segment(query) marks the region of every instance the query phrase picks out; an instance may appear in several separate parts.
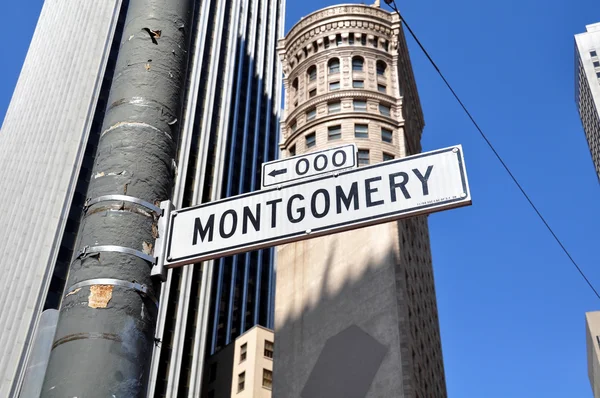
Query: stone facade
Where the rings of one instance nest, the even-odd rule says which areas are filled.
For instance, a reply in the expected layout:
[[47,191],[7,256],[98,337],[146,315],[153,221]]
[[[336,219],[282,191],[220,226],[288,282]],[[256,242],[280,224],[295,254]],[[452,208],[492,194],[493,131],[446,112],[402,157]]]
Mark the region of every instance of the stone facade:
[[[367,397],[446,397],[446,392],[426,216],[281,246],[277,250],[277,274],[275,310],[275,332],[278,343],[275,351],[274,396],[313,398],[301,395],[309,379],[315,379],[313,369],[327,340],[355,325],[386,347],[386,354],[371,381]],[[359,166],[421,152],[420,140],[424,122],[408,52],[399,17],[377,7],[360,5],[346,5],[326,8],[303,18],[279,43],[279,53],[283,64],[285,93],[285,106],[280,147],[283,156],[290,156],[350,143],[357,144]],[[337,398],[335,382],[321,387],[310,386],[310,392],[323,391],[322,397]],[[345,364],[331,359],[332,366],[344,368]]]

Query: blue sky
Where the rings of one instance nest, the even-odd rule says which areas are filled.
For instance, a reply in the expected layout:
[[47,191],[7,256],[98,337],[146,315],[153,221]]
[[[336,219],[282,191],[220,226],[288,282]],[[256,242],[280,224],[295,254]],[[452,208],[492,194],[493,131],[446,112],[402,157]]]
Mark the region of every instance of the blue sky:
[[[460,144],[464,147],[474,205],[433,215],[429,218],[448,392],[451,398],[555,398],[593,397],[587,379],[584,312],[600,309],[600,304],[522,197],[420,51],[409,38],[409,44],[427,125],[423,137],[424,151]],[[479,123],[590,279],[600,289],[600,270],[597,253],[600,218],[600,189],[574,103],[574,34],[585,31],[585,25],[600,21],[599,0],[509,0],[501,2],[466,0],[399,1],[402,12]],[[0,42],[0,121],[4,117],[42,5],[41,0],[22,2],[2,2],[0,24],[11,35]],[[308,0],[287,4],[286,31],[305,14],[337,2]]]

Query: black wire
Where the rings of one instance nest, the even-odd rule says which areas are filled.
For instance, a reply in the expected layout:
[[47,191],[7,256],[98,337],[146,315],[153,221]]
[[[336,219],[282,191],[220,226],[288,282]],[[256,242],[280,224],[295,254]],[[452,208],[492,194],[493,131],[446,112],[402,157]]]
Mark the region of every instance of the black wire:
[[518,181],[500,155],[489,140],[459,97],[449,83],[429,54],[401,14],[398,9],[395,0],[388,1],[384,1],[398,14],[400,21],[404,24],[411,35],[437,72],[460,105],[482,137],[523,195],[558,244],[588,285],[600,300],[600,295],[589,280],[558,237],[538,209],[524,189]]

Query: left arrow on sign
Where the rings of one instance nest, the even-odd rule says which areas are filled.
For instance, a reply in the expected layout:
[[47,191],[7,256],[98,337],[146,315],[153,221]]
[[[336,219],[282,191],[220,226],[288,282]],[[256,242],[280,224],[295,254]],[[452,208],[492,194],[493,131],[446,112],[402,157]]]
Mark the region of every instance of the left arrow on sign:
[[278,169],[280,170],[275,169],[271,171],[271,172],[267,174],[272,177],[275,177],[279,175],[287,173],[287,168],[282,168],[284,169]]

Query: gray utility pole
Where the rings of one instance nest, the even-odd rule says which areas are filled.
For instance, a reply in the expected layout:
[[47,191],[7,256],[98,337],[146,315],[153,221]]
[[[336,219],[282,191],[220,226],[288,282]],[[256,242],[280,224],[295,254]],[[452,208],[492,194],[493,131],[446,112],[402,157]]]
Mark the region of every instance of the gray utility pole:
[[40,397],[93,397],[124,398],[145,396],[157,314],[158,282],[151,279],[152,247],[157,236],[158,202],[170,198],[174,181],[176,149],[184,88],[194,0],[130,0],[122,40],[87,195],[88,200],[77,238],[76,253],[71,264],[50,359]]

